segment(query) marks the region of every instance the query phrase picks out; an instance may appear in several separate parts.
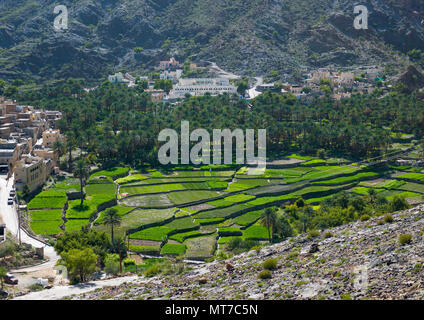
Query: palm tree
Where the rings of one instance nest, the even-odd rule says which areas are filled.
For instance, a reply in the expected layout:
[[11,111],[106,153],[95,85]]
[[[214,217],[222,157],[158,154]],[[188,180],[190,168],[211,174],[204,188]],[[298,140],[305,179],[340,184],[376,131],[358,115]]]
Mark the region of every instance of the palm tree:
[[53,150],[56,155],[57,153],[58,160],[60,160],[60,157],[65,154],[66,150],[66,146],[65,145],[62,141],[58,140],[54,142],[53,146]]
[[79,178],[80,182],[81,202],[81,207],[83,204],[84,197],[83,194],[83,180],[87,179],[89,176],[89,169],[87,163],[83,160],[78,160],[75,164],[73,172],[75,178]]
[[104,224],[106,225],[110,225],[111,227],[111,232],[112,244],[114,240],[114,226],[119,226],[121,223],[121,216],[119,215],[117,210],[113,208],[108,208],[110,209],[107,209],[103,218]]
[[278,216],[276,212],[277,211],[275,207],[271,207],[273,208],[266,208],[262,214],[260,218],[260,224],[266,227],[268,231],[268,236],[270,244],[272,241],[273,231],[277,229],[278,227]]
[[368,191],[368,193],[371,203],[375,203],[377,197],[377,193],[375,189],[371,188],[369,188]]

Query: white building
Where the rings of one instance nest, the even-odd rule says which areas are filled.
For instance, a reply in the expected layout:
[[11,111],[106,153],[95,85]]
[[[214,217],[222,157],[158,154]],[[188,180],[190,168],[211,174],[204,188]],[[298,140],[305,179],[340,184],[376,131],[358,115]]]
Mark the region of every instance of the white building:
[[178,84],[174,86],[173,90],[170,92],[170,96],[177,97],[183,97],[187,94],[194,96],[202,96],[209,92],[212,95],[217,95],[221,94],[226,93],[230,94],[237,93],[237,89],[234,85],[230,84],[229,80],[224,78],[199,78],[195,79],[179,79]]
[[184,70],[178,69],[175,71],[168,71],[166,70],[161,72],[160,75],[160,79],[163,80],[170,80],[174,82],[175,83],[181,78],[183,71]]
[[134,86],[135,78],[128,73],[125,74],[125,75],[120,72],[117,73],[113,75],[109,75],[108,77],[108,80],[112,83],[125,83],[129,85],[127,86]]

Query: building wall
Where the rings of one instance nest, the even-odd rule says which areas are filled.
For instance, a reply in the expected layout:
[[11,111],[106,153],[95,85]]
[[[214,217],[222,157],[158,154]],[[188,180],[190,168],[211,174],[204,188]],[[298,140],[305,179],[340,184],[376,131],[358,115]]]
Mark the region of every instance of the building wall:
[[52,148],[55,142],[59,140],[60,140],[60,131],[58,130],[46,130],[48,131],[44,131],[42,135],[43,139],[43,146],[47,148]]
[[15,184],[17,189],[21,191],[26,184],[28,187],[30,192],[34,191],[35,189],[44,184],[47,178],[47,166],[43,159],[34,160],[28,164],[25,159],[18,161],[15,167]]

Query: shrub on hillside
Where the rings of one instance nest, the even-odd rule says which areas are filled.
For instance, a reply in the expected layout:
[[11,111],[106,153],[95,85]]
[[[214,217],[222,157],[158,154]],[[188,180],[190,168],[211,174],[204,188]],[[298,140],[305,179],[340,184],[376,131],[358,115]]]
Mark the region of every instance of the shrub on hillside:
[[370,218],[370,216],[366,214],[360,216],[360,221],[368,221]]
[[329,238],[333,237],[333,235],[331,231],[326,231],[323,235],[324,238]]
[[412,240],[412,235],[410,234],[403,234],[399,235],[399,244],[402,245],[410,244]]
[[258,278],[261,279],[270,279],[271,277],[271,272],[268,270],[263,270],[259,273]]
[[384,222],[387,223],[392,223],[394,220],[392,215],[390,214],[386,214],[384,217]]
[[120,263],[118,254],[108,254],[105,259],[105,265],[104,270],[107,274],[111,274],[115,275],[119,273],[120,271]]
[[320,234],[321,233],[317,230],[313,229],[314,230],[310,230],[308,233],[308,239],[310,239],[318,237]]
[[265,260],[262,265],[263,269],[268,270],[275,270],[277,267],[278,261],[276,259],[272,258]]

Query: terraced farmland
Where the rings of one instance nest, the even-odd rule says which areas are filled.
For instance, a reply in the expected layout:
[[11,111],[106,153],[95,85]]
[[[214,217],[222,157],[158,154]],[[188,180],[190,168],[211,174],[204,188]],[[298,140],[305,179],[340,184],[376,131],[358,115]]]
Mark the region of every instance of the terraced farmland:
[[149,255],[180,255],[192,259],[204,259],[213,255],[220,246],[235,239],[262,241],[268,240],[268,230],[258,223],[264,208],[272,206],[290,204],[302,197],[307,204],[318,205],[326,199],[343,190],[354,194],[369,195],[371,189],[391,200],[397,194],[416,201],[424,192],[424,174],[419,172],[403,171],[388,166],[380,169],[364,168],[348,164],[339,165],[336,159],[328,161],[311,157],[299,160],[295,167],[290,163],[287,167],[269,168],[264,171],[257,170],[258,175],[251,175],[253,171],[245,167],[216,167],[210,166],[203,170],[187,169],[182,168],[172,171],[151,170],[139,172],[117,167],[92,173],[84,189],[86,194],[83,206],[80,205],[80,199],[71,199],[69,194],[79,190],[79,185],[72,179],[56,183],[53,187],[38,194],[28,205],[31,218],[31,227],[35,233],[46,235],[75,230],[88,225],[97,230],[111,234],[111,228],[103,223],[103,217],[106,209],[112,207],[116,209],[122,220],[120,225],[114,228],[115,237],[122,237],[128,240],[132,251]]

